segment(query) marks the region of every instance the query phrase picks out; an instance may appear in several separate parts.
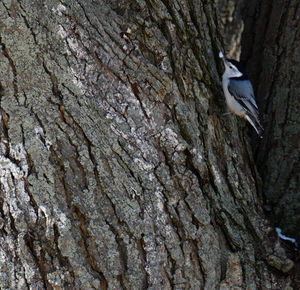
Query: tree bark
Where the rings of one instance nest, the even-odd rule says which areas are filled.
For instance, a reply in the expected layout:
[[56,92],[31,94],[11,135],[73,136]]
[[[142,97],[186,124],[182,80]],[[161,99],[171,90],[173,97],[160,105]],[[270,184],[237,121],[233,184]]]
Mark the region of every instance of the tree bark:
[[240,58],[242,46],[241,48],[242,33],[244,32],[244,14],[245,8],[247,4],[247,1],[221,0],[216,0],[219,18],[219,20],[224,49],[225,49],[224,54],[225,52],[227,58],[231,58],[237,60],[241,59]]
[[300,239],[300,200],[299,196],[300,180],[300,153],[299,148],[300,108],[299,104],[300,94],[300,58],[299,54],[300,36],[300,23],[299,19],[300,7],[299,1],[258,1],[248,2],[244,13],[245,29],[242,40],[243,51],[242,60],[247,61],[250,76],[254,83],[258,104],[262,113],[263,124],[265,128],[265,137],[259,144],[255,144],[257,165],[262,177],[263,185],[263,191],[270,216],[275,225],[283,229],[284,234]]
[[0,2],[1,24],[1,145],[0,166],[1,196],[0,249],[0,289],[186,289],[283,289],[292,283],[286,274],[293,266],[293,262],[288,259],[264,217],[259,196],[259,183],[248,139],[243,131],[245,124],[233,117],[222,116],[224,108],[219,79],[222,67],[217,53],[221,47],[217,15],[214,4],[200,1],[49,1],[5,1]]

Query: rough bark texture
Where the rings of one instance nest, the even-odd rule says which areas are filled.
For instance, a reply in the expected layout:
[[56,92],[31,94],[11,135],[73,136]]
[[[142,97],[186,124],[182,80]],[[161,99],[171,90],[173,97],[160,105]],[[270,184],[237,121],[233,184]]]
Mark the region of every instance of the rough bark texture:
[[[298,239],[298,244],[300,240],[300,160],[299,142],[300,130],[300,108],[299,104],[300,94],[300,57],[299,53],[300,41],[300,1],[238,1],[234,3],[230,1],[217,0],[218,6],[222,20],[221,32],[224,37],[225,48],[229,56],[239,59],[238,53],[242,50],[241,61],[246,63],[250,77],[255,86],[256,96],[260,108],[265,129],[265,138],[261,142],[252,144],[256,152],[256,160],[263,183],[264,206],[273,225],[282,228],[284,234]],[[294,277],[295,283],[300,283],[300,278],[299,274]],[[295,273],[300,273],[299,259]],[[242,43],[240,38],[243,27],[245,28],[242,34]]]
[[211,2],[193,1],[18,1],[5,0],[0,2],[1,36],[0,74],[1,86],[1,134],[0,177],[1,184],[0,223],[0,289],[219,289],[282,289],[291,283],[289,277],[279,273],[289,271],[293,266],[276,239],[271,244],[269,236],[274,238],[274,232],[266,225],[257,193],[257,176],[248,139],[243,133],[244,123],[222,115],[224,108],[219,82],[220,68],[217,54],[220,47],[215,9]]
[[300,118],[300,49],[300,2],[296,0],[289,1],[258,1],[248,2],[244,13],[245,27],[242,42],[243,52],[241,56],[242,60],[247,61],[250,76],[256,88],[256,94],[265,129],[265,137],[259,144],[255,144],[257,165],[263,180],[263,192],[266,199],[267,209],[274,224],[282,228],[285,234],[300,239]]
[[219,18],[221,32],[223,43],[225,49],[224,54],[226,54],[226,57],[231,58],[238,60],[240,59],[241,51],[242,47],[241,46],[242,33],[244,32],[244,16],[245,8],[247,4],[246,0],[239,1],[231,0],[216,0]]

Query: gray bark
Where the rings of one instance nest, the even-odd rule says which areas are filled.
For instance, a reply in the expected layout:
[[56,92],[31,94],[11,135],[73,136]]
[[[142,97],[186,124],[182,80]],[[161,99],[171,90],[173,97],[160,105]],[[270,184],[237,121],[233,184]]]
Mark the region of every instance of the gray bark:
[[285,234],[300,239],[300,200],[299,196],[300,180],[300,159],[299,148],[300,108],[298,102],[300,96],[299,81],[299,65],[300,61],[299,50],[299,1],[243,1],[217,0],[218,8],[222,19],[221,32],[223,36],[227,54],[231,57],[239,59],[242,49],[241,62],[246,63],[250,78],[255,86],[256,98],[259,105],[265,130],[265,139],[253,145],[256,155],[256,162],[263,181],[263,192],[265,200],[265,207],[274,225],[282,228]]
[[4,1],[0,3],[1,27],[0,43],[2,48],[0,57],[1,101],[1,137],[0,174],[1,178],[0,229],[0,289],[233,289],[283,289],[292,283],[286,274],[293,266],[264,218],[258,193],[259,183],[249,144],[249,140],[243,132],[244,123],[234,117],[223,117],[224,108],[219,82],[221,67],[217,54],[221,46],[215,7],[210,3],[203,5],[201,1],[41,1]]
[[267,209],[274,224],[282,228],[285,234],[300,239],[300,153],[299,149],[300,119],[300,107],[299,103],[300,95],[300,56],[299,52],[300,38],[300,23],[299,19],[300,9],[300,1],[294,0],[292,1],[259,1],[255,4],[248,2],[245,19],[245,34],[242,41],[243,49],[242,59],[247,61],[250,75],[256,87],[256,95],[261,112],[266,136],[261,143],[255,145],[257,165],[263,179],[263,191],[266,199]]
[[241,46],[242,34],[244,31],[244,14],[245,8],[247,4],[247,1],[222,0],[221,0],[216,0],[219,18],[221,32],[223,43],[225,50],[226,57],[238,60],[240,59],[241,51],[242,47]]
[[[300,60],[299,51],[300,40],[299,33],[299,1],[239,1],[235,2],[218,0],[218,9],[224,13],[219,13],[222,17],[222,33],[224,37],[226,50],[229,55],[239,59],[238,53],[242,50],[241,61],[246,63],[250,77],[255,86],[256,96],[260,108],[265,129],[265,138],[260,142],[253,142],[253,147],[256,152],[256,162],[262,178],[264,202],[264,207],[272,224],[281,228],[284,234],[300,240],[300,200],[299,196],[300,180],[300,159],[299,150],[300,108],[298,103],[300,95],[299,82],[299,64]],[[294,278],[295,284],[300,283],[300,268],[299,259],[295,258],[298,263],[294,272]],[[241,30],[244,26],[241,42]]]

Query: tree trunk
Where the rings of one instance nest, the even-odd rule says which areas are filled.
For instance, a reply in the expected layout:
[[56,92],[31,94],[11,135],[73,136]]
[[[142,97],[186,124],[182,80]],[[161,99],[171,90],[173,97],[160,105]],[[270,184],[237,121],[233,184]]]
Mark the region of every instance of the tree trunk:
[[220,85],[221,63],[217,56],[220,45],[219,27],[214,5],[196,1],[65,1],[5,1],[0,2],[1,24],[1,145],[0,150],[1,196],[0,249],[0,289],[233,289],[283,289],[292,282],[285,274],[294,266],[276,240],[276,235],[265,221],[258,192],[260,186],[247,137],[244,132],[245,123],[234,117],[222,116],[224,108]]
[[243,1],[217,0],[222,22],[222,32],[227,54],[239,60],[242,49],[241,61],[247,64],[248,71],[251,79],[256,88],[256,98],[259,104],[265,129],[265,138],[261,142],[253,144],[256,154],[256,159],[263,182],[263,191],[265,198],[265,207],[275,225],[281,227],[287,235],[300,239],[300,202],[299,195],[300,181],[299,174],[300,170],[299,137],[300,120],[299,115],[300,108],[298,102],[300,96],[299,83],[299,64],[300,60],[299,53],[299,1]]
[[216,0],[218,11],[221,33],[224,44],[225,51],[226,57],[238,60],[240,59],[241,51],[242,48],[241,45],[242,34],[244,30],[244,12],[248,1],[244,0],[240,1],[228,0]]
[[263,182],[263,190],[270,215],[275,225],[281,227],[286,234],[300,239],[300,200],[299,196],[300,180],[300,153],[299,148],[300,108],[299,104],[300,96],[300,57],[299,53],[300,41],[300,3],[296,0],[290,1],[258,1],[248,2],[245,11],[245,33],[242,40],[243,50],[242,59],[247,60],[250,75],[255,85],[258,103],[261,110],[266,136],[261,143],[255,146],[257,163]]

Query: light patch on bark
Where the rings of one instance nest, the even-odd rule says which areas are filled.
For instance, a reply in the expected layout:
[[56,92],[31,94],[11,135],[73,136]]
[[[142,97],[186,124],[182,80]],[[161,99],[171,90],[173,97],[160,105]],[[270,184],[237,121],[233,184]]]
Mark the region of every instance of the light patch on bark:
[[128,140],[129,137],[123,132],[117,129],[115,125],[112,123],[110,126],[111,129],[113,133],[117,134],[116,135],[121,137],[125,139],[126,140]]
[[24,173],[22,169],[20,168],[9,159],[3,156],[0,156],[0,173],[1,183],[4,188],[5,192],[9,191],[10,189],[9,183],[8,180],[8,175],[12,174],[12,175],[15,179],[20,180],[23,176],[24,178]]
[[[24,180],[28,175],[28,165],[26,155],[26,151],[21,143],[14,146],[16,147],[10,146],[10,156],[19,162],[17,163],[11,159],[0,154],[0,182],[2,191],[4,195],[4,199],[3,210],[4,214],[10,213],[15,221],[15,226],[19,232],[23,232],[27,230],[28,226],[28,221],[24,220],[24,205],[29,203],[30,199],[25,189],[25,184]],[[34,224],[36,220],[36,215],[31,207],[26,207],[27,215],[30,219]]]
[[[88,58],[86,53],[83,48],[78,42],[74,35],[69,34],[62,25],[59,24],[58,27],[57,34],[64,40],[64,44],[66,52],[69,56],[71,55],[75,55],[77,59],[86,59]],[[75,86],[79,88],[81,94],[85,94],[86,90],[83,88],[84,86],[82,82],[83,77],[80,73],[75,71],[74,68],[70,67],[69,66],[68,71],[71,76],[73,82]],[[61,16],[63,11],[66,11],[66,7],[64,5],[60,4],[59,4],[57,8],[53,8],[52,11],[60,16]],[[87,65],[86,68],[86,73],[87,73],[95,67],[91,65]],[[66,19],[66,23],[68,23],[69,22],[67,18]]]
[[10,155],[15,159],[21,162],[17,165],[14,163],[8,158],[3,155],[0,156],[0,171],[1,183],[4,187],[6,191],[6,192],[10,190],[10,185],[9,180],[11,175],[17,180],[19,180],[24,177],[28,176],[28,166],[27,162],[24,148],[22,144],[18,144],[14,150],[11,146],[10,151]]
[[68,72],[69,70],[70,75],[72,76],[72,80],[75,86],[76,86],[80,89],[80,93],[84,94],[85,92],[85,90],[83,88],[83,84],[80,79],[80,75],[76,72],[75,71],[73,68],[69,67]]
[[194,147],[191,151],[191,153],[195,156],[195,160],[198,164],[199,163],[203,162],[203,158],[201,154],[198,152],[197,151],[196,147],[195,149]]
[[39,140],[42,138],[43,138],[44,142],[45,143],[41,142],[44,144],[45,144],[46,147],[49,151],[50,149],[50,148],[52,144],[52,143],[49,139],[45,138],[45,135],[42,127],[38,126],[40,127],[36,127],[35,130],[36,135]]
[[[160,191],[156,191],[155,194],[155,195],[157,198],[157,208],[161,211],[159,212],[164,213],[164,205],[162,199],[162,195]],[[165,220],[164,221],[165,223]]]
[[64,39],[67,37],[67,33],[65,29],[64,29],[62,25],[59,25],[58,33],[61,38]]
[[[144,236],[144,243],[145,241],[144,249],[146,252],[146,263],[145,270],[148,274],[148,283],[155,289],[159,289],[160,282],[162,281],[162,266],[164,259],[165,249],[161,240],[153,235],[151,232],[154,230],[153,212],[150,206],[147,206],[145,210],[144,221],[147,226],[147,233],[149,230],[149,234]],[[160,221],[160,214],[156,218],[156,223],[162,224],[162,221]],[[159,198],[160,195],[159,191],[156,191],[155,198]]]
[[134,161],[139,167],[142,170],[149,171],[153,169],[154,167],[154,165],[149,163],[145,162],[146,161],[139,158],[135,158]]
[[68,45],[68,48],[71,49],[72,53],[75,54],[78,59],[83,59],[87,58],[86,53],[73,35],[72,36],[67,38],[66,40]]
[[179,143],[177,139],[177,134],[170,128],[166,128],[166,129],[162,131],[161,136],[161,142],[168,146],[166,147],[171,147],[175,148]]
[[211,164],[211,166],[215,179],[215,181],[219,184],[221,184],[222,180],[221,182],[221,178],[219,174],[219,173],[213,164]]
[[185,150],[186,148],[186,144],[179,142],[178,137],[178,135],[170,128],[166,128],[161,132],[160,141],[161,143],[164,147],[173,149],[174,151],[181,152]]
[[166,72],[170,72],[171,68],[170,70],[170,61],[168,57],[166,56],[165,55],[162,59],[161,63],[160,61],[160,66],[162,70]]
[[28,175],[28,166],[26,156],[26,152],[24,148],[23,144],[20,143],[15,146],[15,149],[11,148],[10,149],[10,155],[17,160],[21,162],[18,165],[19,169],[20,167],[23,173],[21,177],[27,177]]
[[66,11],[66,7],[60,3],[56,8],[52,8],[52,10],[54,13],[59,15],[60,16],[63,14],[61,13]]

